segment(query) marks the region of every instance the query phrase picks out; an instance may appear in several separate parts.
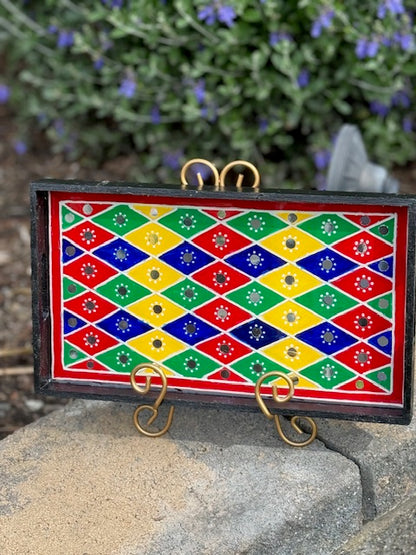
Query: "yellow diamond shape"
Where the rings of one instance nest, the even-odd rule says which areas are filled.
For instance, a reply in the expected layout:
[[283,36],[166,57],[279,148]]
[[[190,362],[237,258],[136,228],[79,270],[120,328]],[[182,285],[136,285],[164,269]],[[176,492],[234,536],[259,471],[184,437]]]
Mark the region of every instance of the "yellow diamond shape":
[[263,314],[262,318],[276,328],[282,330],[288,334],[295,335],[300,332],[316,325],[322,321],[322,319],[304,307],[290,300],[289,299]]
[[316,362],[323,357],[322,353],[295,338],[291,338],[289,337],[268,347],[263,350],[264,354],[268,356],[278,363],[283,365],[290,369],[299,370],[307,366]]
[[154,294],[139,301],[129,307],[129,311],[138,316],[142,320],[155,327],[163,326],[165,324],[177,318],[186,311],[161,295]]
[[265,248],[275,253],[279,256],[287,260],[294,261],[299,260],[307,255],[320,250],[325,246],[321,242],[301,230],[294,228],[286,228],[260,241],[260,244]]
[[277,216],[292,225],[296,225],[301,222],[313,216],[316,216],[316,213],[310,212],[302,213],[304,212],[294,212],[296,211],[288,212],[279,212],[281,211],[277,212]]
[[160,361],[168,358],[174,354],[187,348],[185,344],[166,333],[160,330],[150,330],[150,331],[127,342],[129,346],[148,358],[152,361]]
[[264,276],[259,278],[259,281],[273,290],[286,297],[294,297],[318,286],[323,284],[323,282],[308,272],[299,268],[293,264],[287,264],[274,271],[269,273]]
[[[319,389],[319,386],[309,380],[305,378],[300,374],[296,374],[297,381],[295,383],[295,391],[298,389]],[[283,382],[280,378],[276,380],[270,382],[270,384],[274,384],[278,386],[282,386]]]
[[173,284],[183,278],[183,274],[182,274],[156,258],[150,258],[135,267],[127,273],[132,279],[144,286],[154,291],[160,291]]
[[157,256],[167,251],[181,243],[183,239],[175,233],[156,223],[149,222],[125,236],[125,239],[138,248],[154,256]]
[[133,209],[137,210],[149,218],[153,219],[157,219],[173,210],[173,208],[171,207],[160,205],[137,204],[133,205]]

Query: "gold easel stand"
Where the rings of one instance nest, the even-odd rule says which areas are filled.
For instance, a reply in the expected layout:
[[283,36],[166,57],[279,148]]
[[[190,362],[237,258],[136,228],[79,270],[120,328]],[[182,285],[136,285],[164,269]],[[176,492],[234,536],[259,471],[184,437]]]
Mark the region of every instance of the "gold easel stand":
[[[300,428],[298,423],[301,418],[305,419],[309,423],[311,427],[310,437],[304,441],[298,442],[292,440],[285,435],[282,429],[279,415],[274,415],[270,412],[261,396],[261,386],[265,380],[273,377],[277,378],[272,385],[272,393],[273,399],[276,403],[281,404],[287,402],[293,397],[295,384],[298,380],[297,376],[293,373],[289,374],[284,374],[283,372],[273,371],[263,375],[256,383],[255,394],[257,403],[265,416],[270,420],[274,420],[277,431],[282,440],[286,443],[295,447],[303,447],[308,445],[313,442],[317,434],[317,426],[314,420],[310,417],[306,416],[302,417],[298,416],[293,416],[290,420],[291,425],[298,434],[306,433]],[[289,389],[285,396],[279,396],[276,383],[279,379],[283,379],[286,383]]]
[[159,437],[163,435],[169,430],[173,418],[174,406],[171,406],[168,415],[168,419],[166,425],[161,430],[154,432],[144,427],[139,420],[139,416],[142,411],[147,409],[152,413],[147,422],[146,427],[150,426],[154,422],[158,415],[158,410],[165,397],[167,389],[167,379],[162,369],[154,363],[142,363],[135,367],[130,374],[130,383],[134,390],[141,395],[145,395],[150,391],[152,375],[147,375],[144,388],[140,387],[136,382],[136,375],[140,372],[146,370],[150,370],[157,374],[161,378],[162,384],[162,388],[155,402],[151,405],[146,405],[148,404],[138,406],[134,413],[133,418],[134,424],[137,430],[144,435],[150,437]]

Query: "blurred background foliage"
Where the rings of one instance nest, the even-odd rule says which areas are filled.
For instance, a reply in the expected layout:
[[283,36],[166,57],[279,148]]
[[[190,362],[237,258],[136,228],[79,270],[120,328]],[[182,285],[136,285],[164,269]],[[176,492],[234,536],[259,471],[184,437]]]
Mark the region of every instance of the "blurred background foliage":
[[207,158],[221,168],[231,160],[245,158],[258,166],[265,186],[323,188],[332,145],[342,122],[358,124],[372,159],[388,167],[416,159],[416,115],[414,109],[416,69],[414,36],[416,4],[399,0],[298,0],[99,0],[84,2],[65,0],[0,0],[0,50],[6,63],[0,81],[0,102],[11,106],[19,128],[14,148],[22,153],[34,142],[38,128],[45,132],[54,150],[87,164],[99,164],[105,159],[133,151],[138,155],[132,178],[143,181],[178,182],[178,170],[185,160],[195,157]]

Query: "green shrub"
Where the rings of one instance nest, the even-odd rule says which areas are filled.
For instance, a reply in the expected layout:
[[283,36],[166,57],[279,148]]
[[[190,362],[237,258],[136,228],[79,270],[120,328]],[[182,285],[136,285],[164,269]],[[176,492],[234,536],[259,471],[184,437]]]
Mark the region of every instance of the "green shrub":
[[178,181],[178,167],[187,159],[203,156],[222,168],[229,161],[242,158],[257,164],[266,185],[301,187],[319,185],[328,164],[329,152],[336,133],[343,122],[358,123],[372,158],[384,165],[403,164],[415,157],[414,89],[416,73],[413,12],[400,0],[299,0],[153,0],[96,0],[82,3],[69,0],[0,0],[0,47],[6,58],[6,75],[0,79],[0,101],[12,104],[20,129],[19,142],[30,143],[35,128],[43,129],[55,147],[69,156],[99,162],[104,158],[135,150],[138,158],[136,179]]

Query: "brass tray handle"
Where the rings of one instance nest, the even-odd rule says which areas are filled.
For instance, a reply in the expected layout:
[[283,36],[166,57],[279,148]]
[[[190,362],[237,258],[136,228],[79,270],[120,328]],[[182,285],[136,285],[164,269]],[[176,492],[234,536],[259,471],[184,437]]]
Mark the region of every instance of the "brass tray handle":
[[[167,423],[161,430],[153,432],[147,428],[149,426],[154,422],[158,415],[158,410],[165,397],[167,390],[167,379],[162,369],[157,365],[153,363],[142,363],[135,367],[130,374],[130,382],[133,389],[138,393],[145,396],[150,390],[151,386],[151,375],[146,375],[146,383],[144,387],[139,386],[136,382],[135,378],[138,373],[144,370],[149,369],[156,373],[161,378],[162,384],[162,388],[158,396],[152,406],[147,404],[138,406],[135,411],[133,417],[133,421],[136,428],[139,432],[148,437],[159,437],[165,434],[170,428],[173,418],[174,407],[171,405],[168,415]],[[152,413],[146,424],[146,428],[139,421],[139,415],[143,410],[147,410]]]
[[300,419],[303,418],[310,424],[311,428],[310,436],[306,440],[298,442],[292,440],[284,434],[281,424],[279,414],[272,414],[266,405],[261,395],[261,386],[265,380],[273,377],[277,378],[276,382],[280,379],[286,382],[289,389],[287,395],[279,396],[276,383],[272,383],[272,396],[274,401],[279,404],[285,403],[293,397],[295,383],[299,382],[295,373],[286,374],[278,371],[273,371],[265,374],[256,382],[255,393],[256,400],[263,414],[270,420],[274,420],[277,431],[282,440],[289,445],[296,447],[303,447],[308,445],[313,442],[317,435],[317,426],[314,420],[307,416],[301,417],[296,415],[292,417],[290,421],[291,425],[296,432],[300,434],[305,433],[298,424]]

